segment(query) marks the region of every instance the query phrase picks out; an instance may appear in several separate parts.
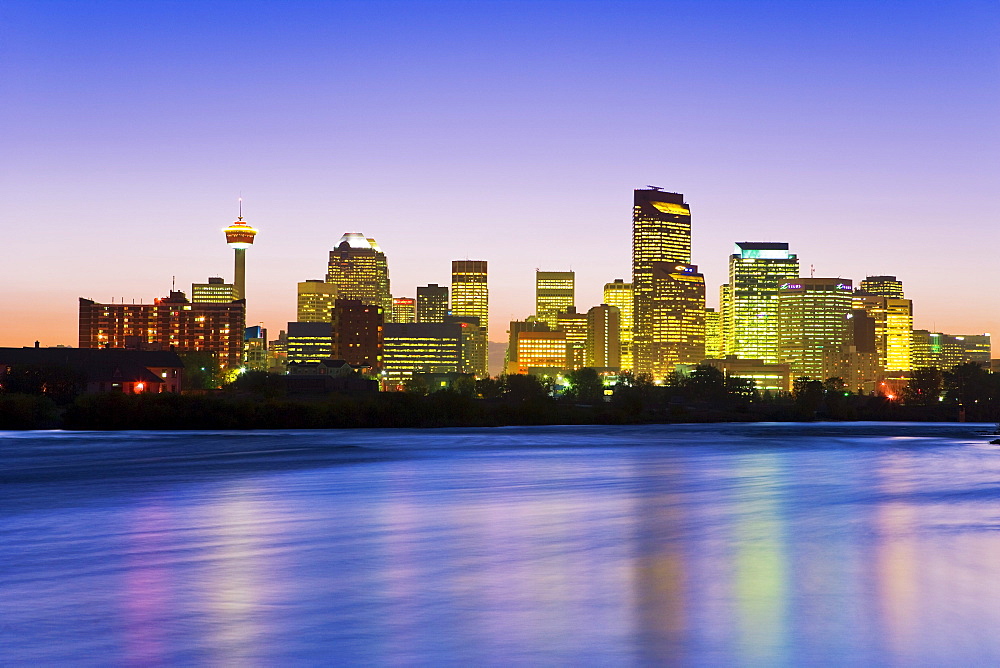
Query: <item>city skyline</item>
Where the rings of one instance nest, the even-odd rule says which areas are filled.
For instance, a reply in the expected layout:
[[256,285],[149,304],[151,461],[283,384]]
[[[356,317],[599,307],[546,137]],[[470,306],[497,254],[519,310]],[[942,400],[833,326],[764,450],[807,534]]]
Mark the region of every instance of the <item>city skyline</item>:
[[[215,275],[233,282],[231,254],[220,231],[235,219],[241,192],[244,219],[260,231],[247,260],[248,324],[263,323],[273,332],[295,318],[296,283],[324,276],[327,255],[345,231],[375,237],[388,258],[394,294],[413,297],[418,285],[449,284],[451,261],[467,258],[490,262],[490,340],[503,342],[507,323],[533,313],[534,270],[574,270],[580,311],[601,303],[604,284],[631,277],[628,192],[649,183],[684,194],[693,211],[693,262],[705,276],[708,307],[715,307],[733,242],[747,239],[788,243],[801,260],[801,274],[860,279],[883,274],[900,277],[914,303],[914,328],[968,334],[996,331],[1000,321],[993,254],[1000,206],[990,196],[999,175],[997,7],[965,2],[942,13],[928,2],[902,8],[766,3],[768,11],[722,3],[661,6],[655,4],[545,3],[463,7],[446,3],[242,5],[237,14],[222,7],[49,7],[46,3],[8,3],[2,10],[7,31],[0,75],[8,99],[0,118],[17,131],[0,140],[7,259],[0,271],[0,346],[75,344],[77,299],[148,301]],[[671,26],[671,42],[634,40],[633,17]],[[941,30],[952,36],[951,48],[925,49]]]

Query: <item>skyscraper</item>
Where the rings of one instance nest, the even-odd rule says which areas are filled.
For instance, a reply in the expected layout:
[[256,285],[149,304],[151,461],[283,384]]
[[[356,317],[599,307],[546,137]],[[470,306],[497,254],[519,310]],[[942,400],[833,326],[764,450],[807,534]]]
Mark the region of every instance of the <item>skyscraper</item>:
[[730,256],[729,283],[723,290],[723,334],[725,338],[726,354],[745,359],[758,359],[769,364],[779,363],[778,340],[778,302],[779,284],[798,278],[799,268],[797,256],[789,252],[789,244],[780,242],[737,242],[735,252]]
[[448,314],[449,302],[449,291],[448,287],[435,284],[430,284],[417,288],[416,309],[416,323],[442,323]]
[[567,368],[575,370],[585,365],[587,343],[588,339],[588,314],[578,313],[575,306],[569,306],[567,310],[556,314],[555,329],[565,333],[567,348]]
[[620,343],[621,330],[620,319],[620,311],[616,306],[603,304],[590,308],[587,314],[587,338],[585,362],[585,366],[593,368],[602,368],[618,370],[621,366]]
[[337,298],[332,316],[332,344],[331,357],[344,360],[354,366],[367,366],[376,371],[381,370],[383,359],[383,313],[379,306],[366,303],[360,300]]
[[854,308],[866,311],[875,321],[876,348],[878,352],[880,365],[888,372],[910,371],[913,367],[911,360],[913,325],[912,300],[902,298],[881,296],[858,290],[853,295]]
[[645,340],[641,355],[636,362],[637,369],[642,373],[649,373],[657,380],[662,379],[672,373],[678,364],[697,364],[705,358],[705,282],[696,265],[662,262],[652,263],[651,288],[646,306],[650,309],[650,317],[646,324],[652,328]]
[[361,233],[352,232],[343,234],[336,248],[330,251],[326,281],[336,286],[338,297],[345,299],[356,299],[366,304],[378,306],[385,313],[391,313],[392,306],[387,261],[386,257],[373,239],[364,237]]
[[708,359],[720,359],[725,356],[723,342],[721,319],[721,313],[712,308],[705,308],[705,357]]
[[557,271],[553,272],[536,270],[536,319],[552,326],[555,325],[557,315],[561,312],[567,312],[569,308],[575,305],[575,273],[571,271]]
[[332,312],[339,290],[335,284],[316,279],[311,279],[297,284],[297,322],[316,322],[331,323]]
[[673,366],[697,353],[704,356],[704,280],[691,263],[691,223],[690,210],[681,193],[664,192],[658,187],[634,190],[633,219],[633,256],[632,260],[634,301],[634,331],[632,345],[633,367],[637,373],[652,374],[658,379],[673,370]]
[[227,244],[234,249],[235,260],[234,281],[237,299],[246,299],[246,293],[245,274],[246,250],[253,245],[257,230],[243,221],[242,212],[242,201],[240,198],[240,212],[237,220],[223,230],[226,236]]
[[478,318],[478,334],[482,339],[481,345],[476,348],[482,350],[482,358],[476,362],[474,373],[480,377],[486,377],[488,373],[488,349],[489,303],[487,261],[481,260],[454,260],[452,264],[451,307],[451,316]]
[[793,378],[806,376],[814,380],[824,380],[835,375],[835,364],[842,354],[845,346],[849,345],[848,317],[852,309],[852,284],[850,280],[835,278],[798,278],[781,282],[778,287],[778,354],[780,361],[789,365]]
[[618,308],[620,325],[620,365],[621,371],[633,371],[633,364],[632,346],[634,321],[633,317],[634,307],[634,294],[631,283],[625,283],[623,279],[616,279],[611,283],[604,284],[603,303]]

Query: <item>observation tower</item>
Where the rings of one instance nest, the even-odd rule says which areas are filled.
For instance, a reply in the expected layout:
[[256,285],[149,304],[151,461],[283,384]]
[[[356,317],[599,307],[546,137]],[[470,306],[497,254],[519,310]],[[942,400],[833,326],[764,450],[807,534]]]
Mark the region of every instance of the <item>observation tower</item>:
[[245,299],[245,275],[246,249],[252,246],[257,230],[244,221],[242,215],[242,200],[240,197],[240,206],[238,219],[229,226],[223,230],[226,236],[227,243],[235,252],[235,269],[234,284],[237,299]]

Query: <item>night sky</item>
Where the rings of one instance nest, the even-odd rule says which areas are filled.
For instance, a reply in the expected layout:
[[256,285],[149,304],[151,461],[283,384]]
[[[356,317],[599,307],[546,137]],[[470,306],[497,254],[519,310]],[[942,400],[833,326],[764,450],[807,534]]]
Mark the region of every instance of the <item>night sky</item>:
[[869,274],[896,274],[914,302],[915,327],[960,334],[1000,331],[1000,268],[1000,2],[271,2],[6,2],[0,5],[0,346],[77,344],[77,298],[149,301],[168,292],[174,275],[179,290],[217,274],[232,279],[232,255],[220,230],[235,218],[240,194],[246,220],[261,230],[248,256],[248,324],[263,322],[273,338],[295,315],[295,282],[325,276],[327,253],[347,230],[374,237],[388,256],[393,295],[414,297],[417,284],[449,283],[451,259],[484,259],[490,262],[491,338],[504,341],[507,322],[534,312],[533,270],[576,270],[578,308],[600,304],[603,283],[630,276],[632,189],[650,184],[684,193],[692,209],[694,260],[706,276],[709,306],[716,306],[733,241],[788,241],[807,272],[860,280]]

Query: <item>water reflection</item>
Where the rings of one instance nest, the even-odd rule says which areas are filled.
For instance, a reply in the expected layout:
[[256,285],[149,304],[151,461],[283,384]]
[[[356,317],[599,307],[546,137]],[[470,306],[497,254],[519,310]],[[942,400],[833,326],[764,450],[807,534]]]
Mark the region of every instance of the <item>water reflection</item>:
[[693,427],[658,434],[661,444],[649,447],[612,431],[571,432],[579,447],[511,448],[520,440],[554,442],[557,431],[504,433],[504,449],[488,448],[488,433],[413,435],[416,445],[451,439],[445,448],[405,457],[270,473],[262,471],[182,482],[166,468],[140,478],[65,480],[10,484],[0,488],[0,499],[9,510],[0,520],[0,650],[5,663],[274,665],[315,664],[830,665],[989,665],[1000,661],[995,629],[1000,622],[999,465],[992,450],[944,436],[900,441],[871,433],[830,436],[747,427],[747,433]]

